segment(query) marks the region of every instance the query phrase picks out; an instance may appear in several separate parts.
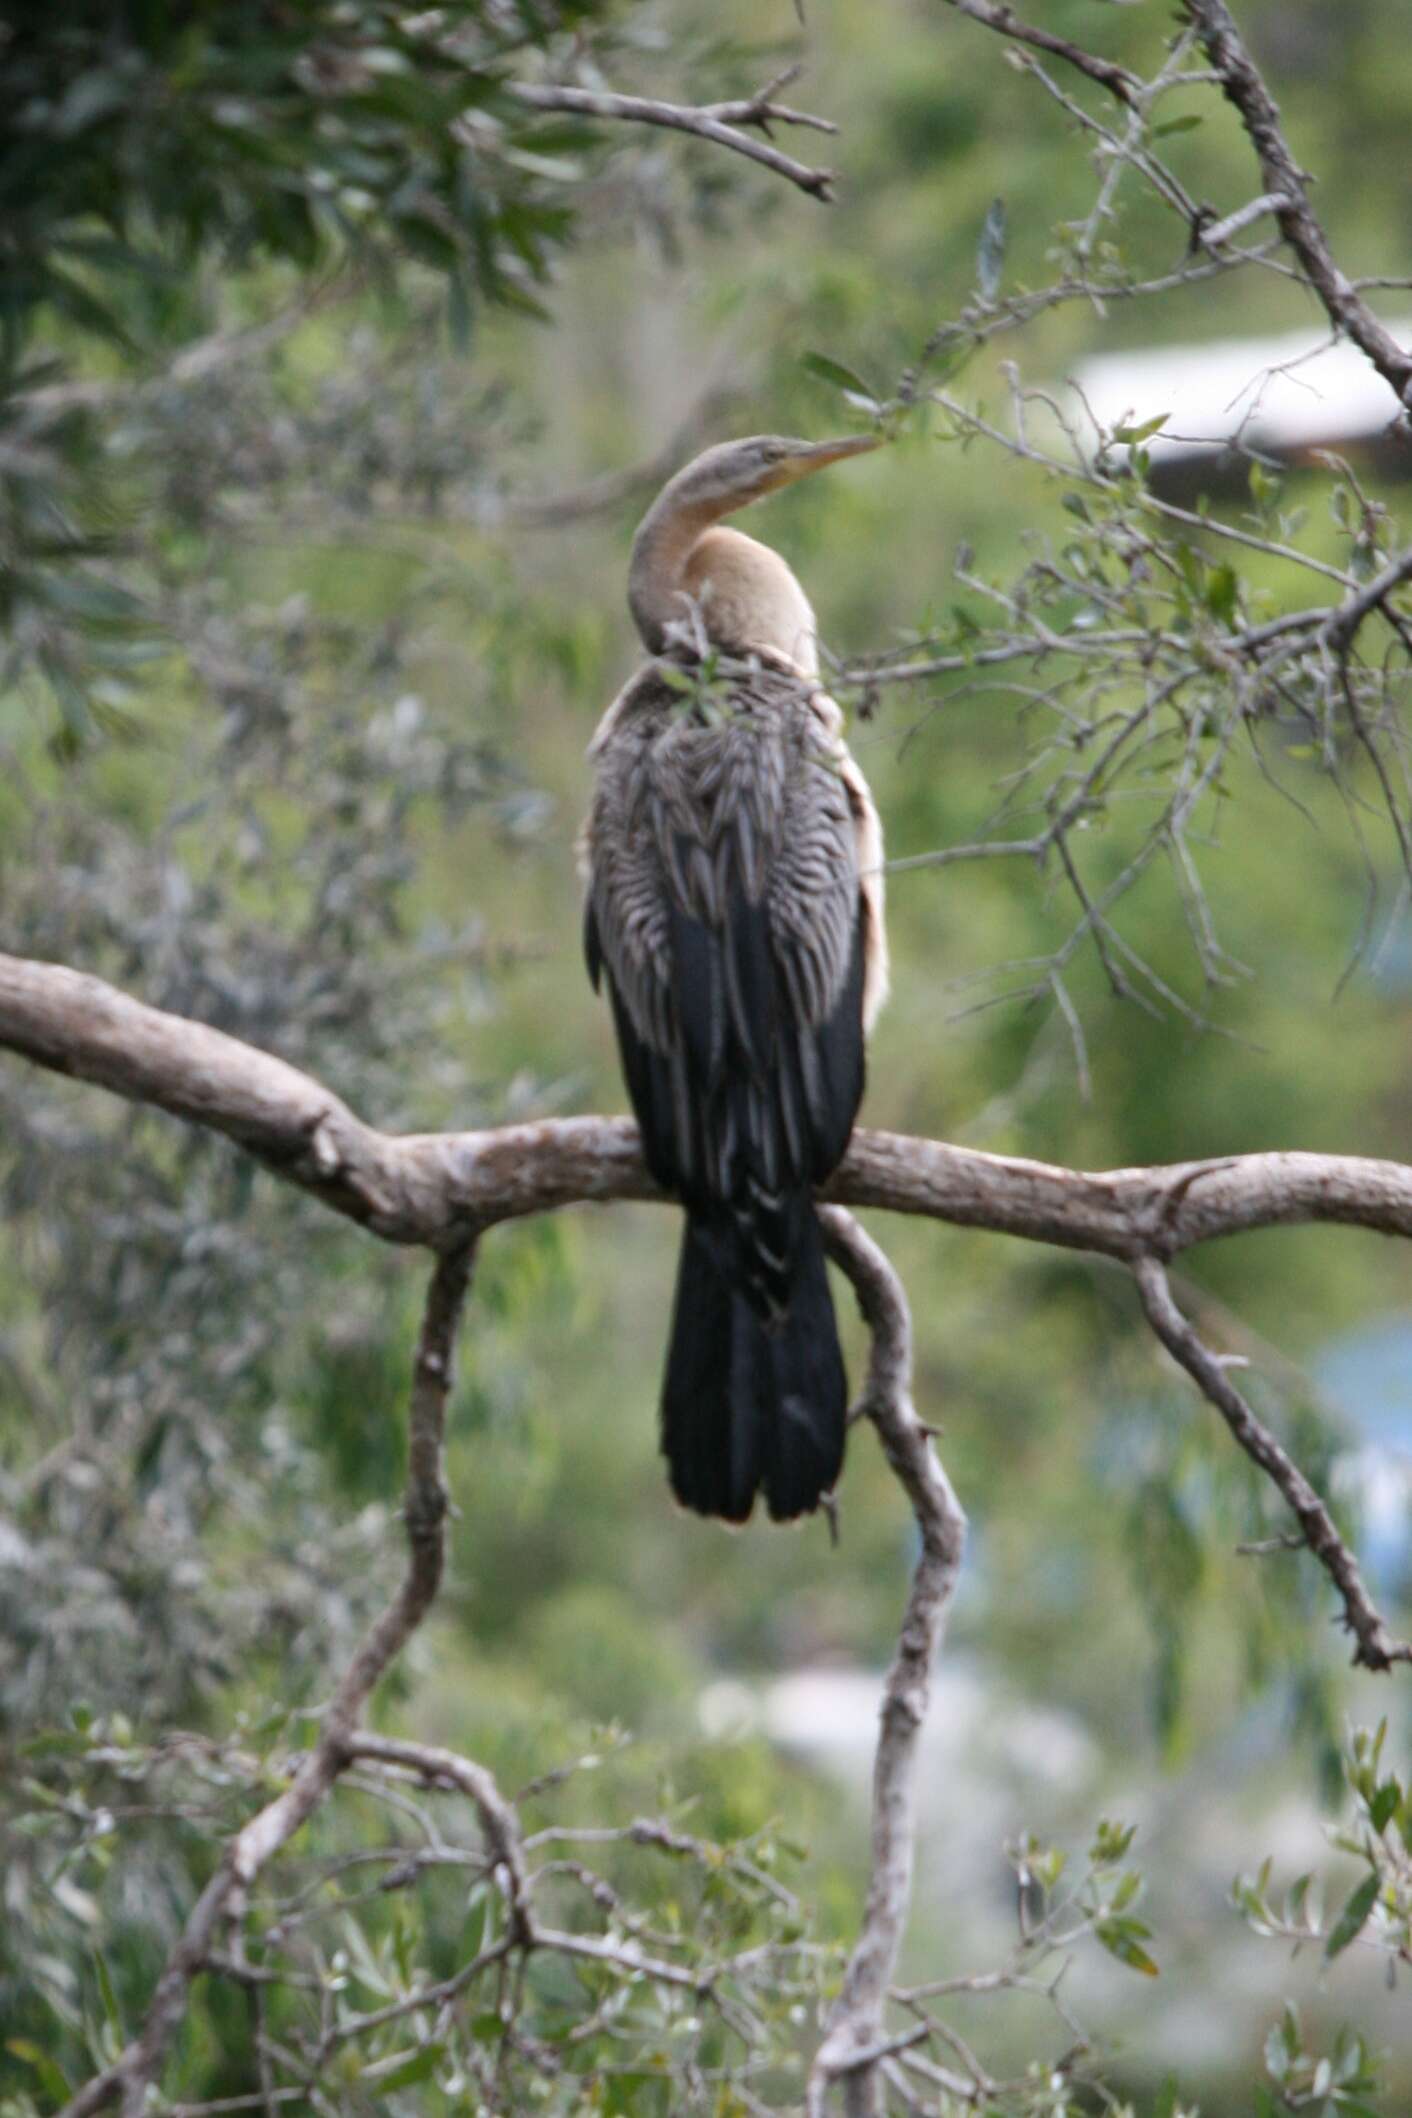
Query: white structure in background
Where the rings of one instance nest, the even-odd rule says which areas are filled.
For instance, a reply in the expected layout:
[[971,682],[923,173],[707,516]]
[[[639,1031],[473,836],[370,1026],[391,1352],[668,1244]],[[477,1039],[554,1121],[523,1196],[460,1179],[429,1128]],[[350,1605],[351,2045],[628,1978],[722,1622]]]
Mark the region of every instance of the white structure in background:
[[[970,1942],[1003,1958],[1013,1933],[1015,1885],[1002,1847],[1029,1827],[1055,1828],[1057,1819],[1082,1830],[1091,1824],[1099,1801],[1103,1760],[1098,1746],[1075,1717],[1025,1699],[981,1659],[954,1653],[943,1658],[934,1675],[930,1710],[923,1727],[918,1781],[919,1911],[927,1919],[931,1874],[943,1877],[947,1902],[958,1899],[968,1907]],[[831,1775],[861,1803],[868,1799],[883,1691],[883,1671],[854,1667],[802,1667],[756,1690],[727,1679],[709,1687],[698,1704],[702,1731],[714,1740],[761,1732],[781,1751]]]
[[[1297,1774],[1280,1768],[1288,1739],[1276,1701],[1255,1707],[1179,1774],[1166,1771],[1145,1741],[1133,1757],[1107,1756],[1077,1717],[1023,1697],[1013,1682],[980,1657],[948,1651],[933,1674],[933,1700],[921,1735],[914,1931],[921,1947],[903,1975],[947,1976],[992,1970],[1008,1961],[1016,1932],[1016,1885],[1004,1846],[1029,1830],[1076,1853],[1071,1881],[1100,1814],[1138,1826],[1133,1859],[1150,1877],[1164,1978],[1154,1988],[1090,1944],[1080,1949],[1064,1991],[1083,2019],[1104,2038],[1140,2038],[1145,2056],[1196,2084],[1205,2070],[1246,2069],[1287,1993],[1315,2023],[1352,2015],[1376,2042],[1395,2045],[1406,2036],[1406,1995],[1384,1992],[1380,1960],[1341,1963],[1340,1992],[1331,1997],[1321,1951],[1305,1952],[1295,1967],[1286,1948],[1256,1940],[1227,1904],[1231,1878],[1272,1854],[1277,1887],[1331,1863],[1325,1823]],[[844,1667],[801,1668],[760,1688],[722,1678],[698,1701],[702,1730],[712,1741],[757,1734],[848,1788],[860,1810],[867,1799],[883,1684],[883,1672]],[[1365,1678],[1356,1697],[1353,1719],[1375,1720],[1383,1708],[1378,1678]],[[984,2047],[990,2030],[963,2002],[955,2024]],[[1340,1904],[1360,1872],[1345,1860],[1331,1895]]]
[[[1316,330],[1281,335],[1105,354],[1077,364],[1070,379],[1104,435],[1166,416],[1164,427],[1144,440],[1154,473],[1199,469],[1233,447],[1281,461],[1297,460],[1314,450],[1390,446],[1399,408],[1395,394],[1356,345]],[[1099,442],[1081,405],[1075,406],[1076,431],[1086,453],[1095,453]],[[1412,342],[1412,319],[1390,320],[1387,327],[1402,343]],[[1412,472],[1412,453],[1401,443],[1399,468]]]

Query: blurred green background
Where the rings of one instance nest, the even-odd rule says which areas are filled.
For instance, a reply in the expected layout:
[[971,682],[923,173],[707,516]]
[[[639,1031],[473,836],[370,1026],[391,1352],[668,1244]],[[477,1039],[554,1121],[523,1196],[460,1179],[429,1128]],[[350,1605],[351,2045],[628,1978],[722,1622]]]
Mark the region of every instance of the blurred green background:
[[[620,73],[647,91],[709,97],[807,54],[793,99],[838,121],[840,139],[790,138],[840,171],[833,207],[665,134],[583,143],[576,231],[530,317],[489,306],[452,318],[435,270],[341,272],[272,344],[196,377],[170,378],[171,348],[284,312],[307,277],[286,259],[116,286],[134,353],[47,309],[38,336],[81,378],[163,377],[103,415],[108,500],[141,526],[137,588],[164,616],[156,651],[80,688],[102,726],[56,747],[53,689],[26,676],[0,695],[0,902],[5,946],[88,968],[309,1065],[374,1123],[425,1130],[624,1105],[608,1021],[582,976],[574,840],[588,791],[584,744],[636,655],[622,594],[629,535],[651,487],[545,527],[524,506],[655,456],[675,433],[826,432],[854,415],[801,364],[823,350],[884,392],[970,294],[989,202],[1007,200],[1006,287],[1043,282],[1056,221],[1086,212],[1095,177],[1076,129],[984,32],[938,5],[812,0],[804,30],[781,4],[618,11]],[[1125,1278],[1099,1260],[873,1216],[915,1304],[919,1395],[974,1528],[934,1716],[909,1975],[984,1968],[1004,1951],[1014,1900],[1003,1844],[1025,1830],[1072,1845],[1103,1811],[1136,1820],[1161,1979],[1088,1973],[1082,2011],[1118,2043],[1117,2082],[1145,2094],[1172,2068],[1209,2115],[1245,2113],[1281,1991],[1320,2021],[1359,2020],[1390,2054],[1389,2111],[1412,2091],[1412,2038],[1351,1951],[1329,1975],[1249,1936],[1223,1895],[1236,1869],[1318,1863],[1346,1717],[1409,1723],[1405,1681],[1355,1681],[1312,1560],[1235,1556],[1280,1519],[1141,1324]],[[170,1124],[12,1065],[1,1072],[0,1489],[0,1760],[84,1702],[152,1737],[321,1698],[328,1664],[395,1569],[404,1387],[423,1271]],[[676,1234],[662,1209],[616,1206],[498,1230],[483,1246],[451,1423],[452,1559],[446,1593],[383,1706],[390,1724],[482,1757],[512,1785],[625,1727],[639,1739],[621,1771],[695,1793],[704,1829],[784,1819],[811,1846],[803,1890],[846,1933],[861,1869],[870,1686],[889,1654],[913,1548],[907,1512],[867,1433],[853,1439],[835,1550],[823,1522],[729,1534],[673,1510],[653,1434]],[[1084,1098],[1063,1019],[1034,1004],[972,1009],[995,965],[1045,955],[1073,923],[1054,883],[1002,862],[904,873],[889,885],[895,996],[874,1038],[868,1123],[1091,1168],[1288,1146],[1407,1157],[1412,961],[1391,833],[1371,822],[1366,860],[1337,787],[1290,760],[1304,817],[1241,761],[1201,863],[1224,943],[1255,975],[1207,996],[1171,881],[1153,873],[1122,910],[1123,931],[1214,1028],[1116,1002],[1091,957],[1072,974],[1093,1079]],[[1374,1236],[1306,1228],[1241,1238],[1182,1261],[1180,1291],[1223,1344],[1251,1355],[1255,1398],[1348,1513],[1370,1494],[1377,1592],[1407,1620],[1412,1550],[1396,1466],[1412,1447],[1412,1299],[1402,1253]],[[746,525],[790,558],[844,660],[889,648],[955,601],[955,552],[998,579],[1019,566],[1026,533],[1063,534],[1056,484],[1010,458],[913,435],[757,510]],[[1345,269],[1396,275],[1408,269],[1411,82],[1397,0],[1242,7]],[[973,838],[1023,749],[1013,699],[962,680],[884,695],[851,735],[898,857]],[[1072,304],[979,354],[958,389],[999,405],[1002,359],[1047,382],[1087,352],[1298,326],[1313,310],[1294,283],[1247,275],[1140,303]],[[4,2006],[27,2035],[63,2048],[92,1999],[91,1931],[52,1897],[38,1839],[14,1857]],[[85,1852],[74,1877],[101,1907],[124,2007],[145,1992],[196,1855],[153,1823]],[[1203,124],[1165,144],[1192,188],[1226,212],[1258,187],[1235,123],[1193,87]],[[1045,22],[1150,71],[1171,24],[1164,7],[1064,0]],[[1146,270],[1180,262],[1180,231],[1134,198],[1121,241]],[[1331,471],[1288,480],[1306,546],[1334,550]],[[972,2027],[1014,2057],[1030,2026]],[[31,2089],[24,2061],[0,2055],[0,2088]],[[1362,951],[1370,863],[1381,894]]]

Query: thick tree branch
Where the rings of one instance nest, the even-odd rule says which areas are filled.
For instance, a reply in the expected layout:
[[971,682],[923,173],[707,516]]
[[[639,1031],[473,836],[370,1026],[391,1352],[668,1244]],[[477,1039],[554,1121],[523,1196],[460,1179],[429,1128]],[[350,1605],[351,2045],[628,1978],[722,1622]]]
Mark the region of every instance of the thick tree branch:
[[443,1438],[455,1339],[469,1281],[473,1249],[465,1243],[438,1258],[428,1293],[414,1362],[405,1509],[410,1560],[397,1596],[366,1634],[334,1691],[319,1738],[286,1789],[248,1821],[227,1845],[221,1863],[198,1899],[161,1974],[140,2033],[115,2062],[92,2080],[65,2106],[59,2118],[82,2118],[121,2099],[122,2118],[140,2118],[186,2008],[190,1983],[205,1967],[222,1926],[240,1914],[247,1892],[264,1867],[318,1807],[356,1756],[373,1756],[371,1737],[355,1741],[356,1724],[375,1686],[425,1616],[440,1584],[444,1553],[444,1521],[448,1502],[443,1471]]
[[[102,981],[63,967],[0,954],[0,1045],[46,1067],[226,1134],[277,1174],[390,1241],[440,1247],[479,1227],[573,1203],[661,1197],[642,1163],[636,1126],[630,1119],[585,1116],[461,1134],[390,1136],[367,1125],[316,1080],[267,1053],[204,1025],[145,1006]],[[1291,1151],[1092,1173],[865,1129],[857,1134],[826,1195],[839,1203],[909,1213],[1132,1261],[1143,1256],[1169,1258],[1196,1243],[1265,1227],[1325,1220],[1412,1237],[1412,1167],[1384,1160]]]
[[1308,183],[1284,137],[1279,111],[1224,0],[1185,0],[1186,13],[1196,29],[1207,57],[1257,153],[1267,194],[1278,194],[1277,223],[1336,328],[1355,341],[1404,404],[1412,404],[1412,355],[1401,347],[1367,305],[1337,263],[1309,200]]
[[1204,1346],[1173,1300],[1164,1266],[1154,1258],[1139,1260],[1133,1271],[1146,1315],[1155,1333],[1221,1415],[1239,1445],[1280,1490],[1299,1522],[1303,1541],[1325,1567],[1343,1600],[1345,1626],[1356,1636],[1355,1663],[1384,1672],[1397,1662],[1412,1662],[1412,1645],[1395,1642],[1370,1599],[1353,1555],[1336,1530],[1325,1503],[1233,1385],[1222,1362]]
[[867,2118],[878,2106],[880,2059],[898,2046],[883,2037],[883,2010],[899,1952],[911,1893],[918,1743],[927,1710],[933,1668],[961,1569],[967,1520],[912,1403],[912,1322],[901,1281],[883,1252],[845,1210],[827,1206],[821,1213],[829,1254],[852,1281],[872,1337],[869,1370],[857,1412],[872,1419],[887,1459],[912,1504],[922,1542],[894,1659],[885,1680],[880,1732],[874,1767],[869,1887],[861,1926],[824,2039],[811,2068],[807,2107],[811,2118],[823,2112],[830,2083],[842,2078],[846,2111]]

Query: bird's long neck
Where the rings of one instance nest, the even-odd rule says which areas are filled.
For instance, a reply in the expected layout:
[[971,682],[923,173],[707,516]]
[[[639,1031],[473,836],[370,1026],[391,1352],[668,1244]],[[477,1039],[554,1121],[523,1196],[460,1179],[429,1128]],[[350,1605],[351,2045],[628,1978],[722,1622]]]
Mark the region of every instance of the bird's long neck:
[[792,662],[804,675],[817,675],[816,617],[800,584],[780,554],[737,530],[716,526],[741,503],[741,499],[692,498],[689,492],[674,494],[670,483],[643,521],[635,538],[629,572],[629,605],[648,650],[659,654],[669,645],[671,625],[686,627],[693,609],[710,642],[733,652],[766,651]]
[[629,566],[628,597],[630,610],[645,645],[655,654],[666,646],[669,625],[685,618],[686,562],[701,535],[731,510],[730,504],[715,497],[694,497],[680,489],[683,475],[679,474],[664,489],[639,526],[634,539]]

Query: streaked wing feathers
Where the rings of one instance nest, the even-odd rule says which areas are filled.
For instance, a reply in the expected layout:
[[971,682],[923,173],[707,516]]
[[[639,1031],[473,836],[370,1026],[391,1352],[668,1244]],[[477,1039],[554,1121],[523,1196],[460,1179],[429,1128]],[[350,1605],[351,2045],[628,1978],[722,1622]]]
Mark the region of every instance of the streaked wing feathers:
[[863,942],[855,817],[841,770],[837,727],[811,705],[811,688],[785,674],[762,670],[735,681],[727,700],[703,713],[647,670],[615,705],[594,750],[599,780],[586,834],[591,886],[584,941],[591,975],[608,974],[625,1071],[651,1168],[690,1204],[727,1209],[722,1237],[766,1312],[783,1304],[797,1234],[786,1224],[800,1209],[800,1190],[827,1175],[844,1152],[862,1091]]

